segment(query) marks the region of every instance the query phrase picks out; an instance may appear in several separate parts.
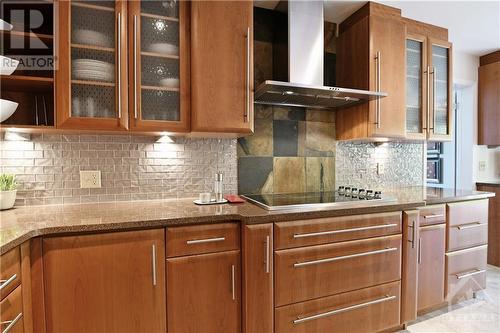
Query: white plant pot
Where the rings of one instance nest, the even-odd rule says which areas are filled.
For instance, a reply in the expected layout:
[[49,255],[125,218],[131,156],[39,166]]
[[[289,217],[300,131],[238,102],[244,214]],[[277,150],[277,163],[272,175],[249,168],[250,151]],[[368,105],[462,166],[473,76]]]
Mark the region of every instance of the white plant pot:
[[0,191],[0,210],[10,209],[14,206],[17,192],[17,190],[13,190],[11,191]]

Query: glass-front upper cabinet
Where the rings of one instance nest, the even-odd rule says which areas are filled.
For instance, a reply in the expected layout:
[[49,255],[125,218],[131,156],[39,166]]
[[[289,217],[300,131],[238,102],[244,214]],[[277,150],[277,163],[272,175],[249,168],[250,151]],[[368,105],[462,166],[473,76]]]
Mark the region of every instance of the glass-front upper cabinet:
[[58,44],[60,61],[58,71],[57,118],[57,123],[60,128],[124,130],[128,129],[127,66],[126,25],[127,1],[102,1],[74,0],[58,2],[60,7],[59,34]]
[[430,83],[431,89],[429,94],[430,98],[430,108],[431,106],[429,121],[429,139],[434,140],[451,140],[452,103],[451,53],[452,55],[451,43],[445,41],[441,41],[429,38],[428,59],[432,79]]
[[188,132],[190,127],[189,88],[189,2],[174,0],[143,0],[141,1],[129,1],[129,47],[130,51],[129,64],[129,103],[131,130],[143,131]]
[[408,35],[406,39],[406,127],[407,137],[413,139],[426,139],[427,135],[427,88],[426,84],[427,76],[427,66],[426,37],[419,35]]
[[406,136],[410,139],[440,141],[451,140],[451,117],[452,113],[451,92],[451,43],[440,41],[422,35],[408,34],[406,40]]

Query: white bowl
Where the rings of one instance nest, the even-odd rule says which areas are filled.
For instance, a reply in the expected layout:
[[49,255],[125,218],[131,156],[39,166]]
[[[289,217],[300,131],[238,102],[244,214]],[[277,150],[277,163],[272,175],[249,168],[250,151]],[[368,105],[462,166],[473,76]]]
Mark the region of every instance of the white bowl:
[[78,44],[91,45],[105,47],[113,47],[113,41],[105,34],[97,31],[85,29],[78,29],[73,32],[73,42]]
[[17,190],[13,190],[11,191],[0,191],[0,210],[10,209],[14,206],[16,197]]
[[14,102],[8,100],[0,99],[0,122],[2,122],[6,120],[14,113],[18,106],[18,103]]
[[149,46],[150,53],[151,52],[170,55],[178,55],[179,53],[179,46],[168,43],[154,43]]
[[9,31],[13,29],[13,25],[9,24],[9,23],[1,19],[0,20],[0,31]]
[[159,81],[160,86],[168,88],[179,88],[179,79],[177,78],[164,78]]
[[0,55],[0,75],[11,75],[16,69],[19,63],[19,61],[15,59],[13,59]]

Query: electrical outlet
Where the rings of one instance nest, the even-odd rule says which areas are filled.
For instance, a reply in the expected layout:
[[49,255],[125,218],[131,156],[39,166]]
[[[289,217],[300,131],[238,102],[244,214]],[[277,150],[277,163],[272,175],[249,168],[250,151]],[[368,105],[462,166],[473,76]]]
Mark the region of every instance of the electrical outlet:
[[479,171],[482,172],[486,171],[486,161],[479,161]]
[[98,169],[94,171],[80,171],[80,187],[83,188],[101,188],[101,173]]
[[384,172],[384,165],[381,163],[377,163],[377,175],[382,175]]

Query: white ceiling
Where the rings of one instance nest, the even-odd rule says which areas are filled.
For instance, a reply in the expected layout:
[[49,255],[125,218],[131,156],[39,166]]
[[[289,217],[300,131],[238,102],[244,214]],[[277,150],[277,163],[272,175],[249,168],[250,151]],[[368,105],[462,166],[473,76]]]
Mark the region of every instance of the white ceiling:
[[[500,0],[454,1],[431,1],[427,0],[415,1],[410,0],[388,1],[377,1],[401,9],[404,17],[447,28],[449,32],[449,39],[453,43],[455,51],[480,56],[500,49]],[[338,23],[342,21],[368,1],[357,0],[346,1],[340,0],[325,0],[325,20]],[[273,9],[279,1],[275,0],[255,0],[256,6]]]

